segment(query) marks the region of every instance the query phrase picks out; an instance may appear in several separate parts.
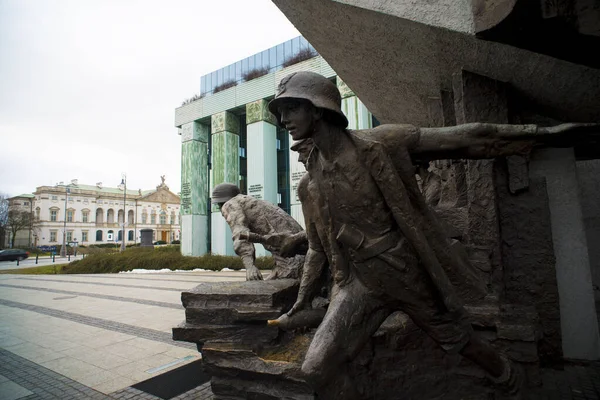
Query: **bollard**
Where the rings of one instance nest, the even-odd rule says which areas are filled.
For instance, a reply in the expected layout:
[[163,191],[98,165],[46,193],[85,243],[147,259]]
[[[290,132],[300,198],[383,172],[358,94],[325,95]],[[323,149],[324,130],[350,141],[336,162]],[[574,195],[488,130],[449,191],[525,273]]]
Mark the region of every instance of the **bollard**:
[[35,264],[37,265],[38,264],[38,260],[39,254],[36,254],[36,259]]
[[52,253],[52,260],[53,264],[55,261],[55,255],[56,254]]
[[17,257],[17,266],[19,266],[20,261]]
[[68,254],[68,260],[70,263],[70,254]]

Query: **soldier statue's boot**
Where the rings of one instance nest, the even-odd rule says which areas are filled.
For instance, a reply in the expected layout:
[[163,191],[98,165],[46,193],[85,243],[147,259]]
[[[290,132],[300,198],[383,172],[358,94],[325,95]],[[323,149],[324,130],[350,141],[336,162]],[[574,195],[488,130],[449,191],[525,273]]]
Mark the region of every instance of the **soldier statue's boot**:
[[520,394],[524,381],[523,374],[520,367],[512,362],[504,355],[500,353],[488,343],[475,337],[472,337],[459,353],[465,357],[476,363],[488,372],[488,378],[503,394],[507,395],[506,400],[511,399],[515,400],[520,399]]
[[524,372],[519,364],[511,362],[507,357],[503,356],[502,357],[505,363],[504,373],[500,376],[494,377],[488,374],[488,378],[496,387],[501,392],[499,400],[519,400],[523,398]]

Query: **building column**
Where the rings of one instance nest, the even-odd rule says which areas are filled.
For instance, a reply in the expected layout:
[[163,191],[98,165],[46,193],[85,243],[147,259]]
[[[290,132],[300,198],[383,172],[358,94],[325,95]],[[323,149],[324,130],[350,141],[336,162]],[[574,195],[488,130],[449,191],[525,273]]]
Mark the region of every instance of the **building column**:
[[342,103],[341,105],[342,111],[347,118],[349,123],[347,128],[353,130],[360,129],[368,129],[372,128],[372,115],[365,106],[355,94],[340,77],[336,78],[338,88],[342,97]]
[[248,169],[248,195],[260,199],[268,201],[273,204],[277,205],[277,141],[276,122],[267,107],[268,102],[263,99],[246,104],[246,111],[247,135],[247,153],[248,165],[252,167]]
[[289,163],[290,177],[289,181],[290,183],[290,214],[305,230],[305,222],[300,201],[298,197],[298,192],[297,190],[299,181],[306,172],[304,165],[298,161],[298,152],[290,150],[292,145],[293,145],[294,141],[290,139],[289,144],[290,148],[289,153],[290,165]]
[[[212,146],[211,153],[212,165],[211,192],[214,187],[221,183],[231,183],[239,186],[239,118],[234,114],[228,111],[224,111],[211,116],[212,131]],[[234,255],[232,236],[231,230],[219,210],[217,206],[212,206],[211,219],[211,251],[213,254],[228,255]]]
[[191,122],[181,127],[182,148],[181,181],[181,251],[184,256],[199,256],[207,253],[208,222],[207,218],[208,208],[208,142],[209,126],[195,122]]
[[[277,164],[277,131],[275,118],[268,109],[268,101],[261,99],[256,101],[246,104],[247,142],[247,163],[249,167],[247,173],[248,195],[260,199],[267,201],[275,205],[278,205]],[[269,254],[261,244],[255,244],[256,256],[264,256]]]

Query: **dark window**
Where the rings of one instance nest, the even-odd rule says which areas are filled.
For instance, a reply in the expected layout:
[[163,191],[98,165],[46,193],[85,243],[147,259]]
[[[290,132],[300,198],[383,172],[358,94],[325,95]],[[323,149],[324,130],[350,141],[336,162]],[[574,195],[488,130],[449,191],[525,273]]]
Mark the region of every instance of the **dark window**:
[[242,194],[247,194],[247,135],[246,114],[242,114],[239,118],[240,122],[239,147],[240,149],[239,168],[239,187]]
[[135,231],[131,230],[129,231],[128,232],[128,240],[130,241],[134,240],[134,232]]
[[372,116],[372,127],[374,128],[380,125],[381,125],[380,121],[373,115]]
[[103,240],[102,235],[103,237],[102,230],[97,230],[96,233],[96,241],[101,241]]
[[278,127],[277,132],[278,147],[277,154],[277,190],[281,198],[278,205],[289,214],[290,212],[290,193],[289,176],[290,172],[289,159],[289,135],[286,129]]

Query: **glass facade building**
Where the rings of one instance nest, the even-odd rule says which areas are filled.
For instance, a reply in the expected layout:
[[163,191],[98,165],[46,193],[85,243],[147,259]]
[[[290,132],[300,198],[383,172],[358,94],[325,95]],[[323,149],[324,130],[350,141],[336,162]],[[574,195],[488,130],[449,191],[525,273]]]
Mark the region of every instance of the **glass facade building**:
[[[342,95],[342,109],[348,118],[350,129],[370,128],[377,122],[362,103],[326,62],[303,37],[298,37],[200,77],[203,97],[175,109],[175,123],[182,140],[182,188],[189,188],[188,197],[182,195],[182,222],[181,247],[183,255],[201,255],[207,253],[233,255],[232,232],[217,207],[211,207],[210,196],[213,187],[224,182],[237,184],[242,193],[277,205],[304,226],[304,219],[297,193],[298,182],[306,172],[296,153],[290,150],[292,142],[287,131],[278,126],[268,110],[268,103],[275,95],[277,87],[282,78],[293,71],[305,70],[318,73],[335,82]],[[268,73],[248,82],[243,79],[245,73],[256,68],[268,69]],[[232,80],[238,84],[221,91],[215,97],[212,93],[215,87]],[[307,49],[309,58],[298,57],[295,64],[288,65],[287,61]],[[256,256],[268,255],[262,246],[256,244]]]
[[239,83],[243,82],[243,76],[250,71],[257,69],[266,69],[271,73],[282,69],[285,61],[302,51],[308,49],[317,54],[311,44],[304,38],[300,36],[248,57],[212,72],[201,77],[201,87],[200,93],[203,95],[211,94],[215,87],[224,83],[232,81]]

